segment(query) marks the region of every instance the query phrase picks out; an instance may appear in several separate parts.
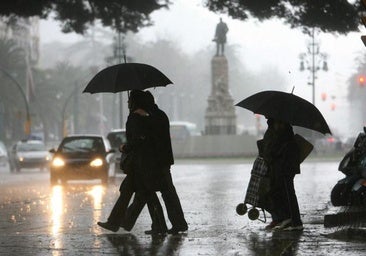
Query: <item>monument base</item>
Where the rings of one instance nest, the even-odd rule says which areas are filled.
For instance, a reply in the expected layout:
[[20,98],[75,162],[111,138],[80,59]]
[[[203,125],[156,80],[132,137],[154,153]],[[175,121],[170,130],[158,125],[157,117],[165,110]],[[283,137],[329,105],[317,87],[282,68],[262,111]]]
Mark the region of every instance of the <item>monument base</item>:
[[214,56],[211,62],[212,72],[212,89],[211,94],[208,98],[208,106],[206,110],[205,119],[205,135],[236,135],[236,116],[232,97],[229,92],[228,77],[228,65],[227,60],[225,56]]

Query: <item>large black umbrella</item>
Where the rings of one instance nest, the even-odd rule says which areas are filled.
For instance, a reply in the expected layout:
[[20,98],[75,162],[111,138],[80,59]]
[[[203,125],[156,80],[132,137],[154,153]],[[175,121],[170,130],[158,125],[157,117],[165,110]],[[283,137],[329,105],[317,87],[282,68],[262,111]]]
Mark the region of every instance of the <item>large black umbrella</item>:
[[247,98],[236,104],[236,105],[252,111],[257,114],[259,114],[286,122],[290,123],[292,125],[306,128],[317,131],[324,134],[331,133],[327,123],[318,109],[311,103],[302,98],[290,93],[278,91],[262,91]]
[[173,83],[163,73],[156,68],[150,65],[141,63],[122,63],[124,64],[119,64],[108,67],[102,70],[95,75],[87,85],[83,92],[95,93],[106,92],[116,93],[117,92],[133,90],[133,89],[142,90],[153,87],[165,86]]

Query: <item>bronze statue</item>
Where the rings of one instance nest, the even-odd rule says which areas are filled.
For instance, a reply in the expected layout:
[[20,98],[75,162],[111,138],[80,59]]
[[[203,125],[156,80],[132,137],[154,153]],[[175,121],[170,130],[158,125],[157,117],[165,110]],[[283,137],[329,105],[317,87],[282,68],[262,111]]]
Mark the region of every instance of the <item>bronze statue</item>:
[[[216,56],[223,55],[224,55],[224,45],[226,42],[226,35],[228,31],[229,30],[227,25],[222,20],[222,18],[220,18],[220,22],[217,24],[215,32],[215,36],[213,40],[214,41],[216,42],[217,47]],[[221,53],[220,51],[221,48]]]

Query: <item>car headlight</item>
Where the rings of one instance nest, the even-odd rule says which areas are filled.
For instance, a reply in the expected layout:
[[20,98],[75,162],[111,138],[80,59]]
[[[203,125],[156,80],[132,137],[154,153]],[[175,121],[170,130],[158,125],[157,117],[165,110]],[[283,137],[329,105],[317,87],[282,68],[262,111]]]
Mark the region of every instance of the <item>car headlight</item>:
[[99,158],[98,158],[94,159],[94,160],[90,162],[90,166],[95,167],[99,167],[103,165],[103,160]]
[[59,157],[55,157],[57,158],[54,158],[52,162],[52,166],[56,167],[60,167],[65,165],[65,164],[64,160]]
[[18,157],[18,159],[21,163],[22,162],[24,161],[24,157],[20,157],[22,156]]

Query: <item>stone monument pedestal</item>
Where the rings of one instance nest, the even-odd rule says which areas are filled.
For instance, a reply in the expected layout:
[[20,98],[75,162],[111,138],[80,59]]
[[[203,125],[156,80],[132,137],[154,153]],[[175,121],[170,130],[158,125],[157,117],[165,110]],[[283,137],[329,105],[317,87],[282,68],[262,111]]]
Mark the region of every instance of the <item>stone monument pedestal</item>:
[[232,97],[229,92],[228,81],[228,63],[226,57],[223,55],[219,56],[214,56],[211,61],[212,77],[211,76],[212,84],[212,88],[210,96],[208,98],[208,106],[206,110],[205,119],[205,134],[210,135],[223,135],[236,134],[236,117],[234,105]]

